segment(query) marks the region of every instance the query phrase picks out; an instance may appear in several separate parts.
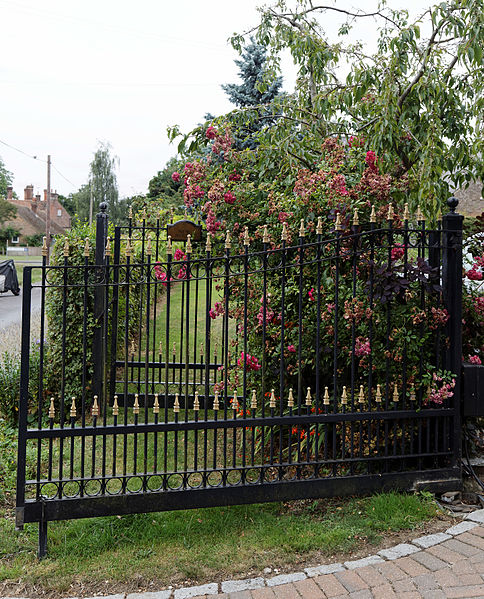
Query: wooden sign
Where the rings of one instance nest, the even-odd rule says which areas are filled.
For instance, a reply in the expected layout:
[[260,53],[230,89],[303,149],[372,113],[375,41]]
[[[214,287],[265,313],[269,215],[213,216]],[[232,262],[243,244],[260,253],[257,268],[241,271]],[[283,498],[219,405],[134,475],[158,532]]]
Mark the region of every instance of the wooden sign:
[[189,234],[191,235],[191,241],[200,241],[202,238],[202,226],[197,224],[192,221],[186,220],[182,220],[175,223],[167,225],[167,235],[171,237],[172,241],[186,241]]

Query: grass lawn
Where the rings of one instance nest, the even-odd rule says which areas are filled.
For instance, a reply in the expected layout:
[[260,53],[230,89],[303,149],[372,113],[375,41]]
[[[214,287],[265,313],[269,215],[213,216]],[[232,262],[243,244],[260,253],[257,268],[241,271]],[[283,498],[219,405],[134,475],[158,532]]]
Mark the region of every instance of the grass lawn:
[[[0,253],[0,262],[11,259],[13,259],[15,264],[18,280],[20,285],[22,285],[23,277],[23,270],[26,265],[30,266],[41,265],[42,263],[42,256],[7,256]],[[32,272],[32,282],[37,283],[41,281],[41,269],[34,269]]]
[[36,558],[37,525],[26,525],[24,532],[14,532],[10,509],[3,508],[0,521],[0,591],[7,595],[15,589],[24,596],[37,595],[44,592],[69,596],[99,592],[127,591],[144,588],[155,590],[171,585],[197,583],[258,575],[267,567],[290,571],[307,565],[335,561],[341,552],[348,554],[363,550],[368,552],[386,536],[399,531],[421,529],[437,518],[437,509],[428,497],[389,493],[371,497],[237,506],[49,523],[49,538],[48,557],[40,563]]

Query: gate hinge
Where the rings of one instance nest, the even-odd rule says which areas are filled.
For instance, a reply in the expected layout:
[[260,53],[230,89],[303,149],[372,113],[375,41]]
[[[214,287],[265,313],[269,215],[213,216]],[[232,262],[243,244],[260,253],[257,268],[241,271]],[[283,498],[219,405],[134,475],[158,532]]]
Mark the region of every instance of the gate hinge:
[[16,530],[23,530],[24,522],[24,512],[25,508],[23,507],[18,507],[16,508],[15,517],[15,526]]

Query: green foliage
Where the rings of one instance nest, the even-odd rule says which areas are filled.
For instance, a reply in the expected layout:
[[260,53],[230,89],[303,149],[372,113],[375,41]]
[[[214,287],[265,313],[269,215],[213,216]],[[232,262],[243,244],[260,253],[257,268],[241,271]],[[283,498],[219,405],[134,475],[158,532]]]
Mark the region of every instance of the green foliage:
[[[18,419],[19,387],[20,387],[20,354],[11,352],[4,352],[0,358],[0,418],[4,418],[6,422],[12,425],[16,423]],[[29,408],[32,414],[35,404],[38,398],[40,366],[40,354],[38,340],[31,345],[29,365],[30,374],[29,379]]]
[[36,247],[41,247],[43,244],[43,234],[33,234],[35,235],[27,236],[25,238],[25,242],[27,246]]
[[[7,170],[3,161],[0,156],[0,199],[7,196],[7,187],[12,185],[13,178],[13,174]],[[1,225],[1,218],[0,223]]]
[[7,221],[12,220],[16,216],[17,210],[15,206],[5,200],[0,199],[0,227]]
[[21,233],[15,227],[9,226],[5,226],[7,227],[0,228],[0,250],[5,253],[6,251],[7,242]]

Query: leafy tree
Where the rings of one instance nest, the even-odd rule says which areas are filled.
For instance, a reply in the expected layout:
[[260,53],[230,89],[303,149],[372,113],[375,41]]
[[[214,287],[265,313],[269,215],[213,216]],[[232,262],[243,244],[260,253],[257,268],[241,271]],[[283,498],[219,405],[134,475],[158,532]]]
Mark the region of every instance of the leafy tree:
[[76,203],[74,200],[74,195],[76,194],[69,194],[69,196],[64,196],[60,194],[59,193],[58,198],[58,199],[61,204],[66,210],[72,218],[75,215],[76,211]]
[[4,223],[14,218],[17,212],[17,208],[5,200],[0,199],[0,227],[2,227]]
[[0,198],[3,198],[7,196],[7,187],[12,185],[13,176],[11,172],[7,170],[3,161],[0,156]]
[[6,246],[8,240],[21,234],[16,228],[9,225],[5,227],[0,227],[0,248],[3,253],[6,251]]
[[117,184],[116,169],[119,159],[115,156],[111,156],[111,148],[109,144],[101,143],[98,148],[90,165],[90,185],[92,189],[94,214],[99,211],[99,206],[101,202],[106,202],[108,206],[108,212],[112,221],[117,222],[120,217],[119,194]]
[[166,164],[164,169],[158,172],[149,182],[147,199],[161,199],[165,203],[167,208],[173,205],[178,205],[183,203],[183,196],[181,192],[181,184],[177,177],[173,178],[173,173],[180,171],[180,162],[175,158],[171,158]]

